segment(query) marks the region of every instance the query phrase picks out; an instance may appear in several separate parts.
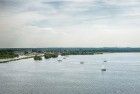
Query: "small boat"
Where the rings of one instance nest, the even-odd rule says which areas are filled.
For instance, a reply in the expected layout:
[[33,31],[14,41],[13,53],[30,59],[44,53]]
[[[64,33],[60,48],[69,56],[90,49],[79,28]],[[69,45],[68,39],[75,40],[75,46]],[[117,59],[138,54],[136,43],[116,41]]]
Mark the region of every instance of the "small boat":
[[63,59],[61,55],[62,54],[58,55],[58,60],[56,61],[61,62],[62,62],[62,58]]
[[101,71],[106,71],[106,69],[101,69]]
[[102,65],[101,71],[106,71],[106,69],[104,65]]
[[107,60],[104,60],[104,62],[107,62]]
[[58,54],[58,58],[61,58],[63,56],[59,55]]
[[84,62],[80,62],[80,64],[84,64]]
[[59,60],[56,61],[61,62],[63,61],[59,59]]

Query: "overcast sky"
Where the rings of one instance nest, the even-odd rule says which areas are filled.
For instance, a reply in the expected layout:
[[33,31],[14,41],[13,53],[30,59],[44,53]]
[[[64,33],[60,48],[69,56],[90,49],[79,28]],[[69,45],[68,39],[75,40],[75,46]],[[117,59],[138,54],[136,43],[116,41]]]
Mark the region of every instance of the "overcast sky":
[[140,0],[0,0],[0,48],[15,47],[140,47]]

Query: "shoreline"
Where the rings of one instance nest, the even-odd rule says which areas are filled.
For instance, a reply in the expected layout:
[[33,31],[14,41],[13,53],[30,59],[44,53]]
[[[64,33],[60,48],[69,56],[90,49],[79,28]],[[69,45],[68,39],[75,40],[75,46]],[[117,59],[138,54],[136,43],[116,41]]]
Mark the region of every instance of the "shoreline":
[[[2,61],[0,61],[0,63],[7,63],[12,61],[16,61],[24,59],[34,58],[35,55],[31,55],[33,56],[29,56],[17,58],[13,58],[6,60],[6,59]],[[45,55],[38,55],[42,57],[43,56]]]
[[[9,58],[5,59],[0,59],[0,63],[7,63],[12,61],[16,61],[24,59],[34,58],[35,55],[29,55],[31,56],[27,56],[23,57],[24,56],[17,58],[11,58],[7,59]],[[118,53],[140,53],[140,52],[105,52],[98,54],[99,53],[91,54],[75,54],[78,55],[100,55],[105,54]],[[38,55],[42,57],[45,55],[43,54]],[[63,56],[67,56],[69,55],[65,55]],[[71,55],[73,55],[72,53]]]

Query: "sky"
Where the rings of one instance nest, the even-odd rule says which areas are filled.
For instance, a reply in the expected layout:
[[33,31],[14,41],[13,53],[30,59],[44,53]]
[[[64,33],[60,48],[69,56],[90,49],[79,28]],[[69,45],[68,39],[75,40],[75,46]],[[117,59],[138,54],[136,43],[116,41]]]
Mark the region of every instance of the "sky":
[[0,0],[0,48],[21,48],[52,47],[140,47],[140,0]]

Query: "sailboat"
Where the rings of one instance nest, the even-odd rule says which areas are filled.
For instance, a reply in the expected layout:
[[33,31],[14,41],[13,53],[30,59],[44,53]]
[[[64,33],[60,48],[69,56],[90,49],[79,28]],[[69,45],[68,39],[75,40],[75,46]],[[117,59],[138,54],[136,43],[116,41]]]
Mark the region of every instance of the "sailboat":
[[62,56],[60,55],[58,55],[58,60],[56,61],[61,62],[62,62]]
[[105,65],[102,65],[101,70],[102,71],[106,71]]
[[106,71],[105,64],[107,61],[108,60],[104,60],[103,63],[102,68],[101,66],[101,71]]

